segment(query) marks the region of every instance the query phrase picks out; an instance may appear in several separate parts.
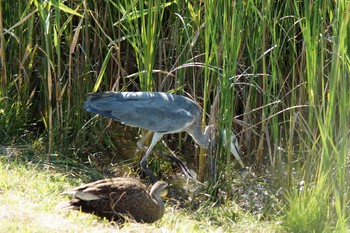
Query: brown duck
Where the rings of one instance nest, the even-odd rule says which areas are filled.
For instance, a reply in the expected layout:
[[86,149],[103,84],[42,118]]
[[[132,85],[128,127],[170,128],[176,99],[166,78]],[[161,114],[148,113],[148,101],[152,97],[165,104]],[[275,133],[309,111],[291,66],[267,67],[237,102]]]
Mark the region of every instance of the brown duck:
[[119,221],[128,218],[134,219],[135,221],[140,222],[152,223],[160,219],[164,213],[164,203],[161,198],[161,196],[166,196],[168,183],[163,181],[159,181],[154,184],[150,190],[137,179],[124,177],[123,177],[105,179],[83,185],[65,193],[74,195],[74,198],[68,202],[59,204],[56,208],[59,209],[74,209],[89,213],[93,213],[101,217],[106,217],[107,219]]

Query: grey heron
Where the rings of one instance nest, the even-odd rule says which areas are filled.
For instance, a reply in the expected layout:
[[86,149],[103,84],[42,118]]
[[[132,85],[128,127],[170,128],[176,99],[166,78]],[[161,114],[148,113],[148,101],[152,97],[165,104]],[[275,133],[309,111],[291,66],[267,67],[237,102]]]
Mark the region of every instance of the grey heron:
[[[210,135],[214,129],[214,125],[209,125],[205,127],[204,131],[202,130],[201,119],[201,108],[196,102],[184,96],[160,92],[102,92],[100,93],[93,93],[89,95],[84,105],[86,111],[99,114],[104,116],[121,122],[129,126],[142,128],[154,132],[151,142],[145,154],[141,160],[140,165],[154,183],[157,179],[147,166],[147,159],[155,145],[165,134],[169,134],[183,132],[187,132],[201,147],[208,148],[210,140]],[[236,138],[233,136],[231,139],[230,148],[231,152],[239,162],[243,169],[244,165],[241,158],[241,153],[237,144]],[[141,139],[142,145],[146,140]]]

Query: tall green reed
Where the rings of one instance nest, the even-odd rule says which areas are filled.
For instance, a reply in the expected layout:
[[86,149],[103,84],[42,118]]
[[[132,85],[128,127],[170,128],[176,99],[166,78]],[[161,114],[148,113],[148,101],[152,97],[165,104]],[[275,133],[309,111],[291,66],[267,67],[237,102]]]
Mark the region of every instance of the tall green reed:
[[[29,7],[21,2],[16,5],[17,11],[13,12],[13,7],[11,3],[7,2],[1,2],[2,13],[0,18],[2,27],[1,32],[1,77],[0,100],[0,138],[3,143],[11,141],[16,144],[18,139],[20,139],[24,133],[27,126],[28,110],[32,106],[33,93],[36,85],[30,86],[32,82],[30,73],[33,71],[34,57],[38,49],[32,46],[32,40],[28,37],[21,38],[24,35],[32,36],[33,32],[34,18],[35,10],[33,13]],[[26,28],[25,33],[21,28]]]
[[[1,19],[5,24],[7,29],[6,42],[6,59],[10,59],[11,63],[4,64],[9,71],[7,76],[2,76],[10,84],[6,87],[7,91],[2,97],[2,101],[6,99],[12,102],[11,106],[3,111],[7,112],[1,120],[7,119],[3,125],[5,129],[13,128],[17,133],[19,128],[24,130],[15,137],[23,138],[27,137],[26,128],[30,125],[35,131],[29,133],[37,133],[37,137],[47,135],[48,149],[49,154],[68,147],[68,144],[72,127],[72,117],[66,117],[71,113],[70,108],[66,109],[67,103],[66,95],[67,85],[70,92],[71,85],[67,83],[65,56],[68,54],[66,45],[70,41],[65,41],[69,36],[69,26],[73,18],[83,16],[60,2],[52,1],[30,1],[28,5],[20,1],[12,4],[7,3],[3,5],[6,10],[6,15]],[[68,100],[68,106],[70,106],[70,100]],[[17,124],[21,122],[21,127]],[[11,125],[17,125],[16,128]],[[12,8],[15,4],[16,8]],[[10,137],[14,137],[13,133]],[[54,150],[53,146],[57,146]]]
[[159,39],[165,8],[171,5],[172,3],[166,3],[165,1],[154,0],[146,2],[140,1],[137,2],[133,1],[118,1],[117,3],[113,3],[121,13],[122,15],[121,19],[116,20],[114,24],[117,28],[123,32],[123,37],[129,42],[133,49],[131,54],[135,56],[139,78],[140,90],[147,91],[151,91],[155,88],[154,71],[155,71],[154,66],[156,62],[158,43],[159,45]]
[[[218,129],[219,144],[218,150],[214,152],[209,158],[209,166],[206,171],[207,177],[212,177],[211,182],[216,183],[219,179],[218,175],[223,172],[229,173],[232,172],[232,164],[230,150],[223,150],[223,145],[228,145],[229,148],[229,143],[222,140],[223,133],[227,134],[225,138],[231,138],[231,130],[222,131],[225,129],[232,129],[236,103],[235,92],[237,78],[236,77],[237,70],[236,69],[241,45],[242,9],[242,4],[238,2],[231,5],[231,3],[221,4],[215,1],[208,1],[206,6],[205,21],[205,30],[204,34],[205,42],[205,85],[204,94],[206,102],[204,102],[204,112],[203,121],[205,122],[206,108],[213,104],[210,122],[216,124]],[[214,71],[208,67],[218,67]],[[223,17],[215,17],[215,15],[220,15]],[[209,100],[215,98],[212,102]]]
[[[350,187],[347,181],[349,178],[348,157],[350,153],[349,146],[349,139],[350,111],[349,107],[350,75],[349,32],[350,34],[349,17],[350,4],[346,1],[340,1],[337,8],[327,13],[330,15],[337,15],[341,20],[332,21],[333,32],[334,38],[333,37],[331,64],[328,78],[326,86],[330,85],[326,93],[322,93],[322,100],[327,102],[321,116],[317,117],[319,125],[321,126],[320,134],[322,146],[322,164],[326,171],[331,170],[330,177],[332,181],[333,194],[335,199],[335,207],[337,219],[336,226],[336,230],[340,232],[345,232],[348,228],[348,214],[349,216],[348,201]],[[323,123],[318,120],[323,116]]]
[[[1,70],[1,93],[3,93],[3,97],[7,95],[7,81],[6,68],[5,53],[4,55],[5,49],[5,43],[4,30],[3,21],[1,20],[0,23],[0,28],[1,36],[0,47],[1,55],[0,53],[1,61],[1,65],[2,63]],[[0,19],[2,19],[3,19],[2,1],[0,1]]]
[[[61,68],[62,52],[61,47],[63,42],[62,39],[67,26],[72,19],[72,15],[81,16],[81,15],[60,2],[51,2],[33,1],[38,11],[39,17],[41,21],[42,41],[42,50],[44,58],[42,65],[43,65],[41,77],[42,79],[45,103],[44,108],[43,121],[48,132],[48,154],[53,153],[54,140],[57,140],[56,146],[65,148],[64,139],[70,126],[65,124],[64,120],[68,119],[64,116],[67,112],[63,109],[65,104],[64,100],[65,90],[66,79]],[[66,17],[63,17],[64,13],[68,13]]]
[[[307,91],[308,105],[306,119],[309,139],[303,147],[309,148],[309,152],[302,155],[305,161],[300,172],[307,184],[314,183],[313,192],[324,193],[322,187],[330,186],[330,192],[327,192],[327,197],[319,201],[322,205],[326,204],[326,210],[319,213],[320,217],[326,215],[326,223],[323,227],[334,229],[338,232],[345,232],[348,224],[348,217],[347,198],[349,194],[349,186],[345,180],[349,178],[348,174],[347,157],[349,153],[349,111],[347,107],[349,99],[348,95],[349,91],[349,55],[348,51],[349,16],[348,11],[350,6],[344,1],[337,2],[331,9],[332,2],[312,2],[304,1],[302,5],[295,3],[299,19],[299,23],[303,37],[305,56],[305,75],[307,82]],[[303,207],[303,211],[313,211],[308,202],[304,202],[301,195],[292,192]],[[289,209],[286,213],[290,213],[294,209]],[[287,222],[291,220],[287,214]],[[326,177],[326,182],[321,178]]]

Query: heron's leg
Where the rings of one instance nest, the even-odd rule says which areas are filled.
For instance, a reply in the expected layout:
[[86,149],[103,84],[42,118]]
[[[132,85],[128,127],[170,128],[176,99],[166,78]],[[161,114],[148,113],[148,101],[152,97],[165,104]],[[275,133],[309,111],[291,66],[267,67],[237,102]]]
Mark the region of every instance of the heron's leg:
[[138,148],[143,151],[147,151],[148,148],[145,145],[146,140],[150,137],[153,132],[151,131],[149,131],[144,135],[142,137],[137,143]]
[[162,137],[164,135],[163,133],[159,133],[155,132],[152,139],[151,143],[142,159],[140,163],[141,168],[149,175],[152,181],[152,183],[155,183],[157,180],[156,176],[148,169],[147,164],[147,159],[149,156],[152,150],[156,144]]
[[242,154],[238,147],[239,146],[235,144],[238,143],[233,139],[230,144],[230,150],[231,152],[238,161],[243,169],[244,167],[245,169],[245,166],[241,158]]

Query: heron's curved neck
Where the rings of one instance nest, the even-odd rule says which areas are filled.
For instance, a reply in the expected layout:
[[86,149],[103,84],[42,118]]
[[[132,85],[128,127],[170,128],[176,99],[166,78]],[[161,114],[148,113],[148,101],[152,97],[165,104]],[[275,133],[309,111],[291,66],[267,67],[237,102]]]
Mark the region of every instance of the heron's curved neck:
[[197,126],[192,127],[188,132],[196,142],[197,143],[201,146],[205,148],[208,148],[209,142],[209,138],[212,131],[214,127],[213,125],[206,126],[206,127],[203,133],[202,128],[200,125],[195,125]]

